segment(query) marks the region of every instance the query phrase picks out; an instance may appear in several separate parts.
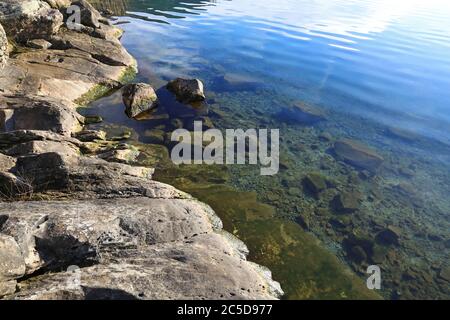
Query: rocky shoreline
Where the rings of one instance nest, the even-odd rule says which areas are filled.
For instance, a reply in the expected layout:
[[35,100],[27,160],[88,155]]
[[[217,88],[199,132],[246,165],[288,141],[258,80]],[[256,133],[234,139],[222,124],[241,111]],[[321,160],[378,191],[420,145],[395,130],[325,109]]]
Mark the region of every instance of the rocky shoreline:
[[82,26],[78,32],[66,27],[65,8],[72,2],[66,0],[5,0],[0,5],[0,21],[6,32],[0,30],[0,167],[0,298],[12,299],[274,299],[283,295],[279,284],[272,280],[270,271],[246,260],[248,250],[242,242],[222,229],[222,224],[211,208],[169,185],[151,180],[153,168],[132,166],[122,163],[118,157],[110,157],[111,163],[101,156],[117,147],[118,141],[107,141],[101,133],[82,129],[90,121],[76,112],[77,106],[95,98],[106,91],[122,87],[136,71],[136,62],[120,44],[121,30],[113,26],[85,1],[71,1],[81,7]]

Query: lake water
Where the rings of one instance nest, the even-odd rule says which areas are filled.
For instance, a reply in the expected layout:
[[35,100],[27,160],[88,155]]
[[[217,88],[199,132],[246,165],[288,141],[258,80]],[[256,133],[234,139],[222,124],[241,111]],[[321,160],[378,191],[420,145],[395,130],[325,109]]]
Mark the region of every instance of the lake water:
[[[450,6],[446,1],[326,0],[193,1],[109,0],[97,4],[113,11],[125,32],[122,40],[125,46],[138,61],[139,69],[138,80],[148,82],[158,89],[176,77],[199,78],[204,82],[212,120],[217,128],[280,128],[282,170],[276,177],[260,177],[252,166],[231,166],[223,179],[220,169],[161,170],[160,179],[190,192],[212,205],[224,220],[227,228],[245,241],[253,252],[250,258],[270,267],[286,292],[286,298],[329,298],[364,297],[371,294],[360,288],[365,279],[365,268],[371,264],[380,265],[383,271],[383,287],[380,293],[386,298],[449,298],[450,191]],[[102,115],[107,123],[135,129],[134,139],[146,143],[155,143],[155,135],[169,128],[168,122],[135,121],[124,117],[119,92],[92,104],[88,112]],[[333,151],[333,140],[348,137],[374,150],[385,159],[375,174],[365,172],[337,159]],[[325,114],[326,120],[315,124],[293,123],[279,116],[285,109],[299,102],[312,106]],[[350,214],[337,213],[333,204],[336,196],[343,193],[357,195],[358,209]],[[328,184],[320,196],[312,195],[302,181],[310,173],[319,174]],[[393,226],[399,239],[397,244],[379,242],[380,234]],[[347,269],[359,277],[347,276]],[[225,210],[226,205],[234,208],[232,212]],[[275,234],[272,240],[261,239]],[[261,214],[261,219],[248,217]],[[176,179],[182,173],[185,180]]]

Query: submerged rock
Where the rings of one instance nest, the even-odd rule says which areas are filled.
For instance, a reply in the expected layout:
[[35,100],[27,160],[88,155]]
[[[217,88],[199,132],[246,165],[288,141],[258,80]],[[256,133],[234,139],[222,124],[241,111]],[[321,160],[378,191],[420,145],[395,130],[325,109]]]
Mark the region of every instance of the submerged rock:
[[309,105],[307,105],[303,103],[296,103],[292,108],[292,114],[295,120],[299,122],[310,124],[325,120],[326,118],[324,112],[319,109]]
[[158,98],[153,88],[149,84],[141,83],[136,83],[124,86],[122,93],[123,102],[126,107],[126,111],[127,116],[131,118],[135,118],[142,114],[142,113],[147,112],[157,107],[158,103]]
[[303,180],[304,185],[306,186],[309,191],[311,191],[317,198],[318,194],[327,188],[327,185],[326,180],[321,174],[317,173],[309,173]]
[[349,192],[341,192],[333,199],[336,210],[340,213],[352,213],[358,210],[360,206],[360,200],[361,196],[358,192],[353,191]]
[[342,139],[334,143],[334,151],[337,156],[346,162],[358,168],[374,171],[379,168],[382,163],[384,159],[374,151],[359,143],[355,141],[348,139]]
[[204,88],[203,84],[200,80],[196,79],[191,79],[189,80],[185,79],[178,78],[174,80],[169,82],[166,87],[170,91],[176,95],[177,100],[183,103],[187,104],[197,102],[201,102],[205,100]]
[[388,227],[384,229],[377,233],[376,238],[376,240],[382,244],[393,245],[397,245],[399,244],[399,240],[401,236],[401,230],[398,228],[394,226],[388,226]]
[[7,40],[5,32],[1,24],[0,25],[0,71],[3,69],[6,64],[8,57],[8,40]]
[[291,122],[298,123],[306,125],[312,125],[318,122],[326,119],[324,112],[315,107],[302,103],[297,103],[292,106],[288,108],[281,110],[277,115],[280,120],[291,123]]

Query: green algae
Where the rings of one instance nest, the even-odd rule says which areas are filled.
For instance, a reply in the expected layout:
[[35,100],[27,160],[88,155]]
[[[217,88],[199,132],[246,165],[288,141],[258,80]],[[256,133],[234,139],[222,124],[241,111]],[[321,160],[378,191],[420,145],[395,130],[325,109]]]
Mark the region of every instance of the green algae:
[[90,103],[103,97],[107,96],[111,94],[116,90],[119,84],[122,85],[131,82],[136,76],[137,72],[137,68],[135,64],[134,65],[128,66],[123,72],[120,76],[118,80],[118,84],[117,83],[111,84],[96,84],[84,94],[80,97],[74,101],[77,105],[84,107]]
[[200,166],[190,165],[176,166],[165,163],[159,166],[155,174],[155,179],[172,185],[190,194],[211,206],[222,220],[225,229],[246,243],[250,251],[249,260],[267,267],[272,271],[274,279],[280,282],[285,293],[284,299],[381,299],[378,294],[367,289],[363,281],[354,274],[331,253],[322,247],[318,241],[311,235],[302,230],[298,224],[288,220],[276,218],[276,211],[274,207],[259,202],[255,192],[242,192],[224,184],[228,180],[226,167],[220,166]]

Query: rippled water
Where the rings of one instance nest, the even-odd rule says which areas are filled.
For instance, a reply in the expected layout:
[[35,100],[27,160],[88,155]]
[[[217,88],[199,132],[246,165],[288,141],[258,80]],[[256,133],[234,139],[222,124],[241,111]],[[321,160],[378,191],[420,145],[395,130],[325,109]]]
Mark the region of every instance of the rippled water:
[[450,98],[450,37],[449,28],[450,6],[444,1],[400,1],[378,0],[331,1],[267,0],[259,1],[244,0],[240,1],[129,1],[128,14],[163,23],[134,23],[130,26],[124,26],[128,33],[125,37],[125,42],[143,63],[148,63],[151,68],[148,75],[141,69],[144,76],[156,75],[166,79],[183,74],[189,76],[202,75],[205,71],[202,65],[204,60],[218,68],[256,82],[260,82],[284,95],[323,104],[337,112],[343,111],[372,118],[378,121],[417,130],[448,142],[450,138],[449,126],[450,122],[449,102]]
[[[245,168],[231,169],[231,185],[243,191],[256,190],[260,200],[278,207],[278,216],[288,220],[307,211],[311,222],[310,230],[334,253],[361,275],[363,265],[353,265],[343,252],[342,238],[361,232],[369,235],[380,224],[402,226],[405,242],[400,248],[386,248],[389,291],[384,297],[414,297],[420,291],[428,298],[449,297],[448,283],[439,275],[448,265],[450,194],[450,24],[450,5],[444,0],[419,1],[365,0],[264,0],[196,1],[108,0],[96,4],[114,10],[125,31],[123,43],[138,60],[140,80],[148,82],[158,88],[175,77],[197,77],[205,82],[208,99],[224,116],[216,121],[219,127],[280,127],[282,136],[282,153],[287,169],[271,181],[264,180]],[[316,213],[331,209],[321,201],[312,199],[289,181],[301,181],[302,175],[313,170],[337,181],[337,189],[356,189],[365,195],[361,209],[348,232],[336,229],[333,214],[328,222]],[[323,165],[330,158],[328,147],[318,136],[325,132],[334,137],[348,137],[361,141],[378,151],[385,159],[385,166],[373,180],[359,181],[356,173],[338,163]],[[318,107],[326,112],[328,121],[311,128],[286,124],[273,117],[277,112],[298,100]],[[129,120],[121,113],[111,112],[112,108],[123,108],[117,94],[91,105],[107,121],[134,127],[143,142],[149,123]],[[288,283],[297,268],[293,251],[285,256],[286,262],[261,260],[276,270],[275,277],[284,280],[290,297],[327,297],[310,295]],[[403,129],[406,137],[395,139],[388,135],[389,128]],[[397,284],[410,276],[410,283]]]

